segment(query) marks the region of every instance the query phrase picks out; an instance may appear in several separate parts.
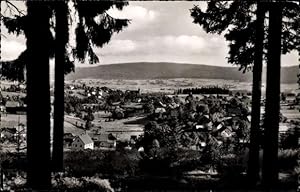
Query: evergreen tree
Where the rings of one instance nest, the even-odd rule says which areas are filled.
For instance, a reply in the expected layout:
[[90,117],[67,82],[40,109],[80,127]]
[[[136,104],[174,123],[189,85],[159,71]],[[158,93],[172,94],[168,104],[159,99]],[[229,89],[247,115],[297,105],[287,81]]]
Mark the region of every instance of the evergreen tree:
[[[68,16],[69,14],[67,2],[62,1],[60,2],[56,2],[55,9],[55,19],[56,23],[55,30],[56,34],[55,43],[56,48],[55,49],[55,87],[54,94],[55,98],[54,103],[54,116],[53,139],[52,166],[54,171],[59,171],[63,170],[63,146],[64,124],[64,79],[65,71],[68,71],[70,69],[65,69],[70,62],[67,53],[66,49],[69,37],[68,22]],[[69,65],[70,66],[73,70],[73,64]]]
[[49,39],[50,29],[50,24],[49,20],[51,16],[51,11],[47,5],[42,1],[27,1],[27,7],[26,26],[24,29],[25,36],[27,40],[26,43],[27,48],[26,52],[27,84],[27,157],[28,161],[27,180],[28,186],[35,190],[45,190],[50,188],[51,184],[50,153],[50,107],[49,62],[51,39]]
[[[204,13],[197,5],[191,11],[191,15],[194,19],[194,23],[201,25],[207,33],[224,33],[226,40],[230,41],[228,62],[240,66],[240,70],[247,71],[253,67],[253,92],[252,117],[253,121],[251,125],[251,144],[248,175],[249,175],[251,183],[255,184],[258,177],[258,168],[253,169],[250,172],[250,168],[258,167],[258,143],[255,143],[257,137],[259,125],[260,98],[261,78],[261,64],[263,58],[267,59],[266,51],[269,47],[266,46],[270,40],[265,38],[268,34],[267,26],[263,27],[264,16],[269,7],[272,3],[267,5],[265,9],[258,5],[266,4],[268,2],[244,1],[220,1],[214,0],[207,3],[208,7]],[[281,38],[282,42],[281,53],[285,54],[293,50],[299,49],[299,39],[300,37],[297,32],[299,24],[296,18],[299,18],[300,9],[297,2],[284,2],[283,7],[282,16],[284,17],[283,24],[284,27]],[[270,53],[269,58],[274,57]]]
[[[76,28],[76,44],[72,51],[73,54],[68,54],[67,49],[69,32],[68,31],[68,26],[71,19],[67,5],[69,1],[59,2],[59,6],[51,2],[41,2],[37,3],[36,7],[47,7],[47,16],[50,18],[55,11],[56,21],[55,31],[56,45],[54,39],[50,31],[50,27],[54,28],[54,25],[50,26],[48,21],[48,32],[44,34],[44,40],[40,39],[39,43],[47,41],[46,46],[49,45],[49,50],[46,50],[48,55],[48,65],[49,63],[49,57],[55,57],[56,66],[55,72],[56,84],[55,97],[54,144],[53,163],[55,170],[61,170],[63,158],[62,154],[63,118],[63,96],[64,80],[62,70],[66,74],[74,70],[74,63],[68,55],[73,55],[73,60],[76,58],[83,63],[88,57],[90,64],[99,62],[98,56],[94,53],[93,46],[100,47],[109,42],[113,33],[118,32],[128,25],[129,21],[126,19],[116,19],[110,16],[106,11],[113,6],[119,9],[128,4],[127,2],[117,1],[93,1],[73,0],[74,7],[78,14],[79,18],[79,22]],[[37,28],[33,26],[37,24],[39,20],[31,20],[30,11],[34,12],[36,18],[39,18],[40,12],[36,11],[34,2],[27,2],[28,15],[22,16],[16,16],[3,18],[4,23],[9,32],[17,34],[24,32],[28,42],[38,43],[34,40],[28,38],[34,37],[30,34]],[[48,175],[47,169],[43,174],[44,169],[38,169],[33,165],[36,160],[37,152],[34,147],[40,146],[35,142],[40,141],[35,137],[39,137],[37,128],[32,127],[32,131],[29,131],[30,136],[28,142],[28,154],[29,162],[32,166],[29,170],[28,184],[36,189],[39,186],[48,186],[48,180],[44,177],[37,178],[37,173]],[[29,80],[35,77],[35,73],[43,74],[49,81],[49,74],[39,73],[37,63],[34,70],[29,62],[36,63],[38,62],[32,62],[33,55],[39,54],[43,49],[38,52],[31,51],[27,45],[27,49],[20,55],[18,59],[11,63],[12,68],[22,73],[25,67],[27,68],[27,88],[29,97],[38,92],[38,88],[30,84]],[[37,108],[31,108],[32,100],[28,100],[28,122],[31,123],[30,119],[38,119],[38,111],[29,111]],[[8,70],[4,70],[8,72],[4,74],[11,79],[23,80],[24,76],[16,75]],[[46,91],[42,100],[44,105],[49,105],[45,110],[50,109],[50,105],[50,101],[46,101]],[[46,127],[50,126],[50,117],[41,124],[47,124]],[[49,87],[49,83],[43,82],[42,86]],[[45,143],[45,159],[50,146],[46,149]],[[44,138],[46,138],[47,131],[44,131]],[[44,143],[50,139],[43,139]],[[36,80],[35,83],[43,81]],[[37,184],[40,178],[42,181]],[[46,162],[48,168],[48,163],[48,158]],[[100,18],[97,22],[96,17]],[[28,128],[32,125],[28,124]],[[44,48],[44,45],[39,46]],[[50,137],[50,131],[48,136]]]
[[256,37],[255,42],[254,58],[253,73],[252,99],[251,121],[250,140],[250,145],[249,156],[248,167],[247,172],[250,184],[255,185],[259,178],[259,157],[260,141],[259,143],[260,135],[260,114],[261,92],[261,87],[262,71],[263,59],[262,61],[263,53],[264,28],[265,12],[265,4],[258,1],[256,13],[257,19],[255,30]]
[[263,183],[266,188],[271,188],[276,189],[276,185],[278,182],[278,144],[279,122],[280,100],[280,85],[281,51],[281,44],[282,22],[282,3],[277,2],[275,3],[269,3],[269,31],[268,42],[267,81],[266,93],[265,120],[264,142],[263,165]]

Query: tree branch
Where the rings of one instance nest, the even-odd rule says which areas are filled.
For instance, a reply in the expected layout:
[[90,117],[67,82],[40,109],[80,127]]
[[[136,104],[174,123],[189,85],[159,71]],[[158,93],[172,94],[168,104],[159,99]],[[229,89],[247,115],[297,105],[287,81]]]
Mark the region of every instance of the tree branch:
[[4,1],[7,5],[7,7],[14,8],[16,12],[17,11],[19,14],[20,15],[25,16],[25,15],[22,10],[21,10],[8,0],[4,0]]

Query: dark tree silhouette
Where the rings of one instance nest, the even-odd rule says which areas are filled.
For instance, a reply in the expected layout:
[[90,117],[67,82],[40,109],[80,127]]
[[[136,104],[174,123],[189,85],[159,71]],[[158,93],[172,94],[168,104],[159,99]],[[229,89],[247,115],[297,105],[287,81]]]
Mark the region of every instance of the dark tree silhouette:
[[55,50],[55,88],[54,93],[55,97],[54,104],[54,116],[53,139],[52,165],[54,171],[59,171],[63,170],[63,151],[64,119],[64,77],[66,69],[66,64],[70,62],[68,57],[66,55],[66,46],[68,42],[69,37],[68,24],[68,16],[69,12],[67,2],[63,1],[59,2],[55,2],[55,17],[56,23],[55,30],[56,34],[55,43],[56,47]]
[[248,175],[250,185],[255,185],[259,178],[259,154],[260,144],[259,140],[260,136],[260,114],[261,92],[262,66],[263,62],[263,50],[264,30],[265,8],[265,4],[258,1],[257,4],[256,16],[257,18],[255,33],[256,37],[255,42],[254,58],[253,75],[252,98],[251,122],[250,139],[250,144],[249,157],[247,173]]
[[[90,65],[91,64],[99,62],[98,56],[93,52],[93,46],[101,47],[110,41],[110,39],[114,32],[118,32],[128,25],[128,19],[116,19],[107,14],[105,11],[114,6],[121,10],[128,3],[120,1],[117,2],[113,1],[84,1],[78,0],[74,2],[74,6],[79,16],[79,22],[76,28],[76,45],[73,49],[73,57],[80,59],[78,60],[84,63],[88,55]],[[74,71],[74,63],[70,61],[66,50],[69,36],[68,27],[68,20],[70,16],[67,5],[68,1],[65,1],[55,5],[56,15],[56,40],[58,49],[56,49],[55,64],[55,94],[54,117],[54,129],[53,152],[53,168],[57,171],[62,171],[63,167],[63,138],[64,104],[64,72],[67,73]],[[97,16],[101,18],[99,22],[94,21]]]
[[29,186],[34,189],[48,189],[51,185],[50,154],[50,101],[49,68],[50,45],[51,43],[49,38],[50,28],[49,20],[51,15],[51,11],[45,2],[41,1],[27,1],[28,14],[26,17],[26,26],[24,30],[27,41],[26,44],[27,48],[26,52],[27,82],[27,155],[28,161],[27,182]]
[[269,3],[269,29],[268,44],[267,79],[266,96],[265,119],[264,126],[265,124],[264,141],[263,166],[263,183],[266,188],[272,188],[276,189],[276,185],[278,181],[278,142],[279,122],[280,100],[280,82],[281,48],[282,19],[282,4],[278,2],[274,3]]
[[[244,73],[253,62],[253,74],[252,103],[252,113],[250,149],[249,160],[248,175],[250,184],[254,184],[258,181],[259,169],[258,157],[259,155],[259,143],[257,142],[260,118],[261,81],[262,69],[264,29],[264,18],[265,10],[263,10],[260,3],[257,3],[256,14],[256,19],[252,19],[254,16],[252,6],[257,2],[240,2],[234,1],[228,8],[229,2],[221,2],[213,1],[208,3],[208,8],[204,14],[199,8],[195,7],[192,10],[191,14],[194,18],[194,22],[204,26],[203,27],[207,32],[220,33],[226,30],[232,23],[235,27],[227,32],[225,36],[227,40],[232,41],[229,47],[230,49],[228,59],[229,63],[239,64]],[[247,42],[251,41],[251,46],[247,46]],[[214,15],[220,15],[214,19]],[[213,20],[206,20],[209,18]],[[199,17],[204,16],[202,19]]]
[[[253,77],[253,97],[252,111],[253,109],[252,117],[253,121],[251,125],[251,138],[251,143],[249,167],[249,171],[248,173],[251,183],[256,183],[258,172],[258,168],[250,170],[250,167],[258,166],[258,143],[254,143],[258,134],[259,122],[260,114],[256,111],[260,111],[260,92],[261,68],[262,58],[267,59],[265,51],[267,48],[268,39],[263,38],[263,46],[260,45],[261,38],[268,35],[267,26],[263,29],[258,29],[261,27],[259,23],[263,22],[263,17],[265,13],[259,13],[255,7],[257,7],[257,1],[234,1],[230,2],[226,1],[218,1],[214,0],[209,2],[206,12],[202,12],[200,8],[196,6],[191,10],[191,15],[194,19],[194,23],[202,25],[205,30],[209,33],[216,33],[220,34],[225,31],[224,37],[225,35],[226,40],[230,41],[228,62],[233,64],[240,65],[240,70],[246,71],[252,68],[254,62]],[[299,46],[299,35],[297,35],[297,21],[294,17],[299,17],[299,5],[295,2],[284,3],[283,11],[283,15],[285,19],[283,23],[283,34],[281,37],[283,43],[281,51],[284,54],[297,49]],[[265,33],[259,35],[257,30],[263,31]]]
[[[99,62],[98,56],[94,53],[93,46],[100,47],[109,42],[113,33],[118,32],[128,25],[129,20],[125,19],[116,19],[110,16],[106,11],[110,8],[114,6],[119,9],[128,4],[128,2],[122,1],[93,1],[73,0],[74,7],[79,16],[79,22],[76,28],[76,44],[72,51],[73,54],[68,54],[66,50],[69,45],[68,42],[69,33],[68,29],[69,21],[73,19],[69,13],[68,4],[69,1],[48,3],[50,5],[51,9],[55,11],[56,23],[55,30],[56,34],[55,47],[53,45],[51,51],[51,57],[55,56],[55,91],[54,114],[54,131],[53,154],[53,166],[54,170],[61,171],[63,167],[63,137],[64,96],[64,77],[63,70],[65,74],[74,71],[74,64],[71,60],[70,55],[73,55],[73,61],[77,58],[81,62],[85,62],[86,58],[88,58],[90,64]],[[16,33],[17,35],[21,33],[26,25],[24,21],[25,15],[12,18],[5,18],[4,23],[10,32]],[[23,57],[16,60],[16,61],[9,63],[12,69],[19,71],[22,74],[26,61]],[[20,79],[15,74],[11,74],[11,70],[6,67],[7,76],[11,79]],[[99,22],[94,18],[100,17]]]

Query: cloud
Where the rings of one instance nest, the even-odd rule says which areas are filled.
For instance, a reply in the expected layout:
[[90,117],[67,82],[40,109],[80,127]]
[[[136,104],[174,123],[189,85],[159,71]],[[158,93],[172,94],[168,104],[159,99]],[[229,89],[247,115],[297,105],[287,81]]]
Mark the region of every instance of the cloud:
[[123,19],[130,19],[135,20],[150,21],[155,19],[157,15],[157,14],[155,11],[151,10],[149,10],[141,6],[127,6],[122,9],[124,10],[119,10],[115,8],[108,10],[108,14],[109,14],[113,17]]
[[107,13],[111,16],[115,18],[124,19],[130,19],[131,21],[130,25],[126,29],[126,30],[131,31],[136,30],[142,28],[152,22],[158,17],[158,12],[155,12],[157,11],[147,9],[141,6],[132,6],[131,5],[124,7],[121,11],[115,8],[113,8],[107,11]]
[[281,56],[281,62],[282,66],[289,66],[298,65],[299,63],[298,59],[299,57],[298,53],[297,51],[293,51],[288,54],[284,55]]
[[102,54],[111,54],[109,53],[113,52],[121,54],[126,54],[135,51],[137,46],[135,41],[130,40],[115,40],[111,42],[104,48],[103,49],[99,49],[100,55],[102,51]]
[[18,41],[14,40],[9,40],[3,39],[1,44],[1,48],[2,54],[1,52],[2,60],[12,60],[17,58],[20,54],[20,53],[26,49],[26,45]]
[[98,53],[101,55],[126,55],[130,54],[134,55],[153,54],[167,54],[167,53],[171,54],[182,55],[182,54],[187,55],[205,53],[209,53],[210,51],[214,52],[218,49],[222,49],[225,45],[225,40],[223,43],[221,39],[215,38],[208,39],[198,36],[190,35],[185,35],[173,36],[170,35],[166,36],[157,36],[142,40],[118,40],[114,39],[106,46],[102,49],[98,49]]
[[96,52],[100,59],[100,64],[106,64],[122,62],[155,61],[181,62],[192,63],[201,63],[214,65],[214,64],[218,65],[227,64],[225,57],[227,53],[226,49],[227,49],[225,40],[221,37],[206,37],[191,35],[179,35],[177,36],[167,35],[165,36],[157,36],[140,40],[133,40],[125,39],[127,40],[112,39],[110,43],[101,49],[97,49]]
[[156,38],[156,44],[162,41],[164,45],[167,49],[166,50],[172,49],[176,51],[177,50],[190,52],[199,51],[205,47],[205,39],[202,39],[204,38],[197,36],[193,36],[182,35],[178,36],[170,36],[160,37]]

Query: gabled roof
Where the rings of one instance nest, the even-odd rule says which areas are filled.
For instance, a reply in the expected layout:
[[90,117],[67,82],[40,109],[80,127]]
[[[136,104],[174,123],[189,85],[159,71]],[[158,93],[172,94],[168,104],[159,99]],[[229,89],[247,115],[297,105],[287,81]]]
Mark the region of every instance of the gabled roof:
[[15,134],[17,132],[16,128],[2,128],[1,130],[0,128],[0,132],[5,132],[3,131],[9,132],[13,134]]
[[114,134],[110,133],[109,134],[105,133],[103,134],[102,134],[97,137],[98,139],[98,141],[103,142],[112,142],[118,139],[116,137]]
[[120,106],[123,108],[138,109],[142,109],[143,107],[144,106],[139,103],[129,103],[131,104],[127,104]]
[[159,107],[161,108],[156,108],[155,111],[155,113],[162,113],[166,112],[165,108]]
[[79,136],[79,139],[83,141],[82,142],[85,144],[89,144],[94,142],[93,141],[89,135],[87,134],[83,134]]
[[18,107],[19,105],[19,103],[15,101],[7,101],[5,105],[7,107]]

